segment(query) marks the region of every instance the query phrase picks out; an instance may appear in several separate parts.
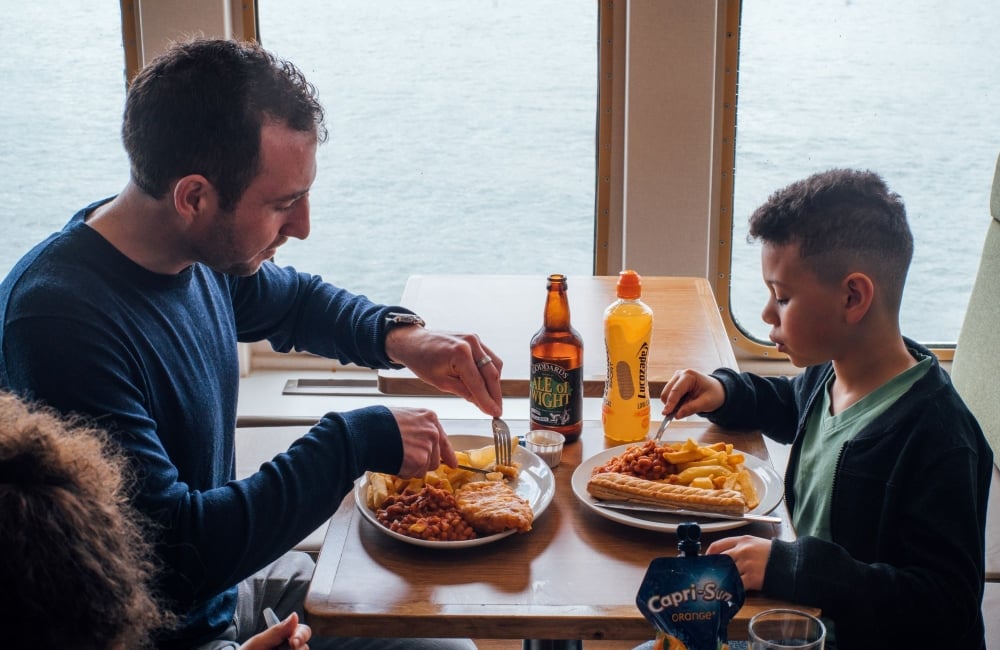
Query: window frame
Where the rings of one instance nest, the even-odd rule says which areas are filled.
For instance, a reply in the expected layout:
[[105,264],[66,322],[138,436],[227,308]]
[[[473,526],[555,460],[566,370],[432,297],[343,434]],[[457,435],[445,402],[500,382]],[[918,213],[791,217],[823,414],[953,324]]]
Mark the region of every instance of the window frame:
[[[711,3],[688,3],[683,0],[598,0],[598,40],[593,267],[594,275],[614,275],[621,268],[634,268],[647,275],[687,275],[707,277],[714,288],[722,320],[739,360],[779,362],[790,368],[787,356],[777,352],[773,345],[755,338],[742,329],[731,313],[731,288],[735,158],[741,0],[717,0]],[[130,80],[148,57],[170,40],[194,32],[222,37],[256,39],[260,31],[256,0],[175,0],[159,13],[170,17],[160,23],[141,20],[143,10],[155,11],[156,0],[121,0],[126,76]],[[245,374],[254,369],[329,369],[334,362],[299,353],[278,354],[264,344],[255,344],[240,351]],[[677,48],[654,50],[649,61],[651,41],[663,42],[663,31],[692,19],[698,22],[695,47],[687,60],[678,62]],[[656,93],[673,92],[690,77],[705,88],[681,88],[683,95],[698,95],[688,105],[657,107],[662,113],[649,110]],[[697,132],[695,138],[660,158],[642,157],[643,140],[651,135],[672,146],[678,133]],[[699,168],[675,183],[664,182],[664,172],[649,169],[665,160],[671,174],[687,165]],[[671,212],[669,205],[680,193],[693,195],[698,213]],[[671,222],[673,237],[650,244],[662,218]],[[941,343],[928,345],[944,362],[953,358],[954,344]],[[642,214],[657,202],[668,205],[662,215]],[[661,86],[652,97],[644,95],[652,78]],[[679,69],[659,78],[660,70],[668,63]],[[689,159],[691,151],[709,162],[705,165]]]
[[171,42],[195,33],[217,38],[233,38],[245,40],[257,40],[259,32],[256,0],[173,0],[165,2],[161,0],[120,0],[126,81],[128,85],[145,63],[164,49]]
[[[724,41],[722,96],[724,118],[722,124],[722,143],[720,159],[721,194],[718,239],[718,267],[714,282],[715,292],[724,324],[732,343],[740,356],[758,360],[790,362],[788,356],[778,351],[774,345],[756,338],[744,330],[735,319],[731,309],[732,299],[731,290],[732,260],[734,229],[733,213],[735,201],[736,147],[738,107],[739,59],[742,0],[723,0],[726,4],[725,31],[721,36]],[[955,343],[934,342],[924,344],[942,361],[949,362],[954,358]]]

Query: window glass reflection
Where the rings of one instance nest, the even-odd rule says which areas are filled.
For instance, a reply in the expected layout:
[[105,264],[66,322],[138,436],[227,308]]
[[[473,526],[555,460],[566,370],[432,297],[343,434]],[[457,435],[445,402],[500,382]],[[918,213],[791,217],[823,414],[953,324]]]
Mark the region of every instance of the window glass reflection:
[[1000,23],[1000,3],[960,0],[945,5],[934,0],[916,0],[905,5],[856,0],[836,3],[803,3],[792,0],[743,2],[738,95],[732,285],[733,316],[752,335],[766,340],[768,328],[759,317],[767,294],[760,275],[759,246],[745,244],[747,216],[774,190],[818,171],[834,167],[856,167],[877,170],[906,203],[916,248],[904,298],[902,318],[904,334],[924,342],[954,342],[964,314],[988,224],[989,191],[1000,144],[995,108],[1000,102],[1000,87],[995,82],[998,49],[994,26]]
[[322,275],[328,280],[381,301],[397,301],[408,274],[473,273],[591,274],[593,267],[597,3],[572,0],[531,1],[465,0],[348,2],[321,0],[263,0],[259,5],[261,42],[280,56],[296,63],[316,86],[328,113],[329,141],[319,148],[319,173],[311,195],[312,232],[307,242],[290,242],[279,251],[279,262]]

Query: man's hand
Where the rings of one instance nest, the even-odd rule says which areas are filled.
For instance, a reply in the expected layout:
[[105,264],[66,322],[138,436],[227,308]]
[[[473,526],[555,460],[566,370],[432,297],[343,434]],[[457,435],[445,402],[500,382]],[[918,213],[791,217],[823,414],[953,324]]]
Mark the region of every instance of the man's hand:
[[706,550],[706,554],[724,554],[730,556],[734,561],[746,590],[761,590],[763,585],[766,567],[772,544],[771,540],[747,535],[734,537],[724,538],[712,543]]
[[476,405],[483,412],[491,416],[498,417],[502,415],[502,399],[500,386],[501,360],[473,334],[455,334],[435,331],[416,326],[390,328],[386,336],[385,351],[392,360],[409,368],[417,377],[438,389],[462,397]]
[[660,396],[664,406],[662,413],[665,415],[673,413],[676,420],[698,413],[715,411],[725,403],[725,391],[721,383],[715,378],[691,369],[685,369],[674,373],[664,386]]
[[390,408],[400,430],[403,447],[403,460],[398,475],[403,478],[423,477],[426,473],[437,469],[442,462],[454,468],[457,464],[457,457],[435,413],[427,409],[411,408]]

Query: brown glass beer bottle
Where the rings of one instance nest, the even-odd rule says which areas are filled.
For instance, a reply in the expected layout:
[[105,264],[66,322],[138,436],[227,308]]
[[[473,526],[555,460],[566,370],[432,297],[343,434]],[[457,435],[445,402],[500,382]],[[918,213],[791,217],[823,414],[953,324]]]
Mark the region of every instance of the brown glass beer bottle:
[[548,275],[543,325],[530,340],[531,361],[530,370],[530,429],[547,429],[561,433],[567,442],[576,441],[582,430],[583,390],[583,342],[578,332],[571,326],[566,277],[560,274]]

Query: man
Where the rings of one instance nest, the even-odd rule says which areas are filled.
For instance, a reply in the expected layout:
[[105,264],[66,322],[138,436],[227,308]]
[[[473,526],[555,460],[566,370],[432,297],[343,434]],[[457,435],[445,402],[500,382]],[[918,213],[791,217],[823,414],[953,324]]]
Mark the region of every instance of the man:
[[[135,506],[154,521],[156,550],[164,568],[161,589],[182,623],[162,648],[245,640],[260,624],[260,610],[270,605],[283,617],[300,610],[311,566],[302,556],[283,554],[329,516],[365,469],[414,476],[457,459],[433,411],[375,406],[326,416],[305,436],[246,480],[234,481],[234,435],[238,381],[237,341],[268,340],[277,351],[301,350],[374,368],[405,365],[426,382],[472,401],[487,414],[500,415],[500,361],[476,336],[433,333],[403,308],[379,305],[291,268],[280,268],[269,261],[289,237],[303,239],[309,234],[309,191],[316,173],[316,147],[326,138],[322,109],[311,86],[294,66],[251,44],[200,39],[173,47],[137,75],[127,95],[122,134],[131,165],[130,181],[119,195],[81,209],[66,226],[30,251],[0,285],[0,385],[65,412],[89,415],[125,449],[136,475]],[[404,647],[422,647],[412,639]]]

